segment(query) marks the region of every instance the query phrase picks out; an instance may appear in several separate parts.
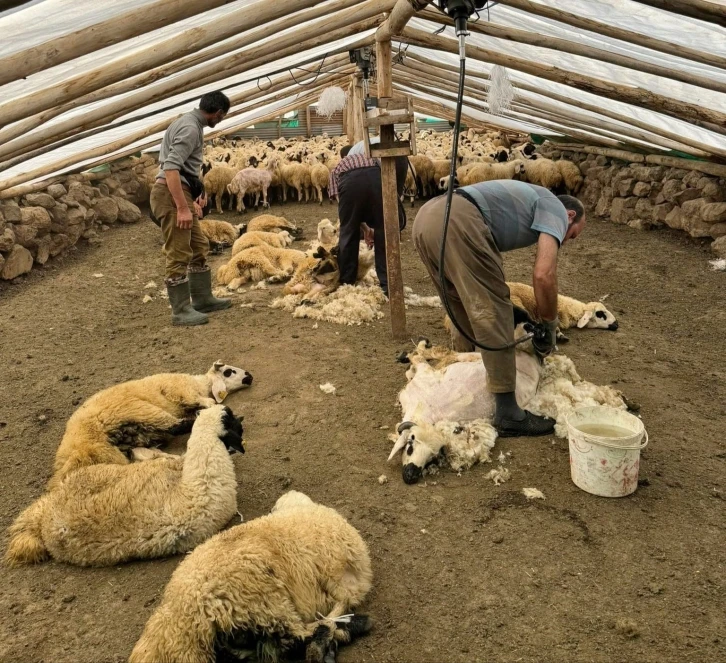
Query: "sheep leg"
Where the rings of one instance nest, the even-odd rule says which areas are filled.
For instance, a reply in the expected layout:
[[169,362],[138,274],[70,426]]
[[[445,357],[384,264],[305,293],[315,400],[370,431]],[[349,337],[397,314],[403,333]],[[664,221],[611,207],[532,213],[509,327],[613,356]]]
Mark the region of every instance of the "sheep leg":
[[131,455],[133,462],[140,462],[158,459],[161,458],[173,458],[176,456],[158,450],[141,447],[141,448],[136,447],[131,450]]
[[317,196],[319,199],[319,203],[322,207],[323,201],[323,195],[321,187],[317,186],[316,187]]
[[259,202],[260,194],[259,190],[255,192],[255,200],[254,205],[255,211],[258,211],[259,207]]
[[244,197],[246,193],[245,191],[240,191],[237,195],[237,213],[246,213],[246,209],[244,205]]
[[214,194],[215,196],[215,201],[216,209],[218,214],[223,214],[222,199],[224,186],[216,190]]

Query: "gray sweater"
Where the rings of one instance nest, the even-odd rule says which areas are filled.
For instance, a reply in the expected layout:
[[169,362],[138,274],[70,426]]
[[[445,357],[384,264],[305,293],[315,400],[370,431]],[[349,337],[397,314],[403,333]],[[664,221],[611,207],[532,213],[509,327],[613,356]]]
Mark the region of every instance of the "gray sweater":
[[170,125],[163,136],[159,156],[160,170],[156,178],[165,179],[165,170],[180,170],[181,182],[190,185],[181,173],[186,172],[200,177],[200,171],[203,159],[203,129],[206,124],[206,120],[198,108],[181,116]]

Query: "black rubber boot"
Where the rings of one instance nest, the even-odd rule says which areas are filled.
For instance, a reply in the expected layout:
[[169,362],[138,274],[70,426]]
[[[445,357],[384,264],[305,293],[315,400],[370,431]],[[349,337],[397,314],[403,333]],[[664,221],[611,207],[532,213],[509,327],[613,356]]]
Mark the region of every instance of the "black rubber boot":
[[232,306],[232,299],[222,299],[214,297],[211,290],[211,270],[201,272],[188,272],[189,284],[191,296],[191,303],[195,310],[205,313],[226,309]]
[[167,284],[167,290],[170,303],[172,307],[172,324],[176,326],[194,326],[204,324],[208,322],[208,316],[195,310],[192,306],[190,299],[190,286],[188,280],[183,282],[174,284]]
[[494,424],[500,438],[501,437],[530,437],[550,435],[554,433],[555,424],[555,420],[545,417],[535,415],[528,411],[525,411],[525,418],[520,421],[508,419],[504,417]]

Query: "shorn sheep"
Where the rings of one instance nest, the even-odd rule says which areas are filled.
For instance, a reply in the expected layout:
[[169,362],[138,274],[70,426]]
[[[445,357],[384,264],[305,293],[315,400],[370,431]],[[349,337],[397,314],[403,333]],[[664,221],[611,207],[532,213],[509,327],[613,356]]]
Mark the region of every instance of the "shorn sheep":
[[217,283],[221,285],[227,285],[229,289],[235,290],[245,283],[252,281],[258,282],[267,279],[273,282],[281,282],[289,279],[300,265],[306,262],[308,258],[304,252],[290,249],[275,248],[265,243],[254,247],[245,249],[232,256],[228,263],[220,266],[217,272]]
[[[593,302],[585,303],[569,297],[558,295],[558,314],[560,329],[567,329],[575,327],[582,328],[603,329],[613,331],[617,330],[619,325],[614,315],[600,302]],[[510,298],[513,304],[526,310],[531,317],[536,320],[540,320],[533,287],[525,284],[513,282],[507,282],[510,292]]]
[[199,220],[200,227],[202,232],[207,238],[210,244],[210,248],[216,251],[232,246],[236,240],[245,230],[245,226],[242,224],[236,226],[224,221],[209,219]]
[[6,562],[11,565],[37,563],[51,557],[58,561],[84,566],[107,566],[134,559],[154,558],[177,554],[190,550],[220,530],[237,513],[235,468],[227,449],[243,452],[241,422],[224,406],[216,405],[200,411],[194,423],[184,456],[164,455],[153,460],[126,465],[102,464],[82,468],[70,474],[53,490],[44,495],[20,515],[10,529],[11,540],[6,555]]
[[228,192],[232,195],[237,197],[236,208],[237,212],[247,213],[243,199],[246,194],[254,194],[255,200],[254,205],[256,211],[259,206],[259,200],[261,194],[263,202],[263,207],[268,208],[269,204],[267,200],[267,195],[272,179],[272,172],[267,169],[258,169],[249,167],[242,170],[237,173],[227,187]]
[[121,449],[159,444],[173,437],[190,431],[196,411],[223,401],[228,394],[251,385],[253,378],[247,371],[216,361],[205,375],[171,374],[159,374],[113,386],[93,395],[70,417],[56,455],[53,475],[48,486],[53,489],[70,473],[79,468],[100,463],[126,465],[129,461]]
[[335,622],[359,604],[371,588],[372,572],[368,550],[359,533],[333,509],[315,503],[302,493],[292,491],[280,497],[270,514],[222,532],[200,546],[181,562],[171,577],[159,606],[147,623],[130,656],[129,663],[213,663],[217,652],[230,648],[252,650],[263,663],[277,661],[286,653],[304,648],[307,663],[322,663],[335,653],[336,642],[347,643],[355,635],[370,628],[367,617],[357,615],[348,624]]
[[287,231],[277,232],[252,231],[244,234],[236,240],[232,248],[232,256],[245,249],[264,244],[278,248],[286,248],[293,243],[293,238]]

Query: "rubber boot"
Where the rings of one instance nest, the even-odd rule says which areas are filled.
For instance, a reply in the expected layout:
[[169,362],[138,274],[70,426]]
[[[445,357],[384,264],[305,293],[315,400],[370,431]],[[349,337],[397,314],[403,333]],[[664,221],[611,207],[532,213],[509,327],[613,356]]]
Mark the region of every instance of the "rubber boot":
[[211,270],[201,272],[188,272],[189,284],[191,296],[191,303],[195,310],[206,313],[226,309],[232,306],[232,299],[222,299],[214,297],[211,290]]
[[172,309],[172,324],[176,326],[193,326],[208,323],[208,316],[195,310],[192,306],[190,299],[190,286],[189,281],[185,281],[175,284],[167,284],[167,290]]

